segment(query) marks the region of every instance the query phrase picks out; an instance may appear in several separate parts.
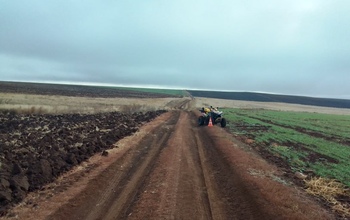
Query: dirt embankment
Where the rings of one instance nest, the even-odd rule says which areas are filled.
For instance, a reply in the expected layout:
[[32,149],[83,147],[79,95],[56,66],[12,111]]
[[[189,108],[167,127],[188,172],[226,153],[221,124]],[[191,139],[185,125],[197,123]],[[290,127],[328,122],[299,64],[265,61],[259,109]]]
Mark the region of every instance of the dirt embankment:
[[[41,196],[31,195],[22,205],[11,211],[12,215],[24,219],[331,219],[335,218],[301,191],[287,186],[277,168],[270,165],[253,152],[247,151],[243,144],[231,138],[232,136],[219,127],[196,127],[196,115],[192,112],[178,111],[173,111],[164,114],[146,125],[132,137],[122,140],[117,144],[121,147],[110,151],[108,157],[94,156],[90,161],[89,175],[85,175],[78,170],[58,181],[51,189],[43,190]],[[71,183],[67,189],[61,192],[57,190],[62,183]]]

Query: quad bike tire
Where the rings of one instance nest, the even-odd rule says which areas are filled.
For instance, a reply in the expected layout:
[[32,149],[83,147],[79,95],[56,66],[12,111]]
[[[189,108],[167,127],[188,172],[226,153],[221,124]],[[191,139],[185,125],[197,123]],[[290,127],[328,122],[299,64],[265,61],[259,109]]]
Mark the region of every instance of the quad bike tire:
[[222,118],[220,123],[221,127],[226,127],[226,123],[227,123],[225,118]]
[[198,118],[198,125],[201,126],[205,124],[205,117],[201,116]]
[[204,125],[208,125],[210,120],[210,117],[206,117],[204,123]]

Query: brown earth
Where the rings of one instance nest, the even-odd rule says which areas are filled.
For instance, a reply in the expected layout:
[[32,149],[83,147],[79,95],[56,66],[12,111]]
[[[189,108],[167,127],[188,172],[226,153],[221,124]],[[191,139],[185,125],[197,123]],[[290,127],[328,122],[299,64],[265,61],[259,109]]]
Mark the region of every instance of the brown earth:
[[44,185],[53,181],[63,173],[71,169],[96,153],[101,152],[105,155],[104,150],[116,147],[113,143],[137,131],[142,124],[149,122],[165,111],[157,111],[155,112],[125,114],[118,112],[103,113],[91,115],[76,114],[64,115],[20,115],[0,112],[0,215],[3,215],[10,206],[21,201],[26,195],[29,192],[41,189]]
[[[6,218],[31,219],[336,219],[334,215],[323,208],[313,199],[284,179],[283,174],[277,167],[268,163],[243,143],[239,141],[220,127],[196,127],[196,113],[180,110],[165,113],[153,121],[141,127],[137,133],[116,143],[119,147],[108,151],[108,156],[96,155],[62,176],[53,183],[48,185],[39,191],[31,193],[22,203],[10,211]],[[181,107],[187,108],[190,103],[184,102]]]

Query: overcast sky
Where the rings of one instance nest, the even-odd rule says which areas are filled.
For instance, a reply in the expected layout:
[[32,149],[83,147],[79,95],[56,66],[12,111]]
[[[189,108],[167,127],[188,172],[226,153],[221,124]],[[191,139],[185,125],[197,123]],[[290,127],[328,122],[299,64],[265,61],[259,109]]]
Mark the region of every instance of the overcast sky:
[[104,83],[131,86],[150,86],[174,88],[251,91],[326,97],[350,98],[350,0],[249,0],[245,1],[227,0],[178,0],[174,1],[158,0],[143,1],[89,0],[80,1],[76,0],[55,1],[51,0],[0,0],[0,80],[11,81],[41,81],[83,83]]

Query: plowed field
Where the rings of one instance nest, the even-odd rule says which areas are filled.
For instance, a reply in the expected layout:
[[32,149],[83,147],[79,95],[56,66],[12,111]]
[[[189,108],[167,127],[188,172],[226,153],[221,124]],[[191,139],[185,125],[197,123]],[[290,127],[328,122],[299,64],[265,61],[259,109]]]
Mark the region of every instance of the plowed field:
[[282,177],[282,173],[275,167],[262,159],[242,143],[236,140],[228,133],[219,127],[197,127],[195,113],[182,110],[176,110],[164,114],[144,126],[135,134],[116,143],[119,147],[108,151],[108,156],[95,155],[87,162],[77,167],[40,191],[30,194],[23,203],[12,210],[7,218],[15,217],[21,219],[334,219],[335,217],[302,191],[290,186]]

